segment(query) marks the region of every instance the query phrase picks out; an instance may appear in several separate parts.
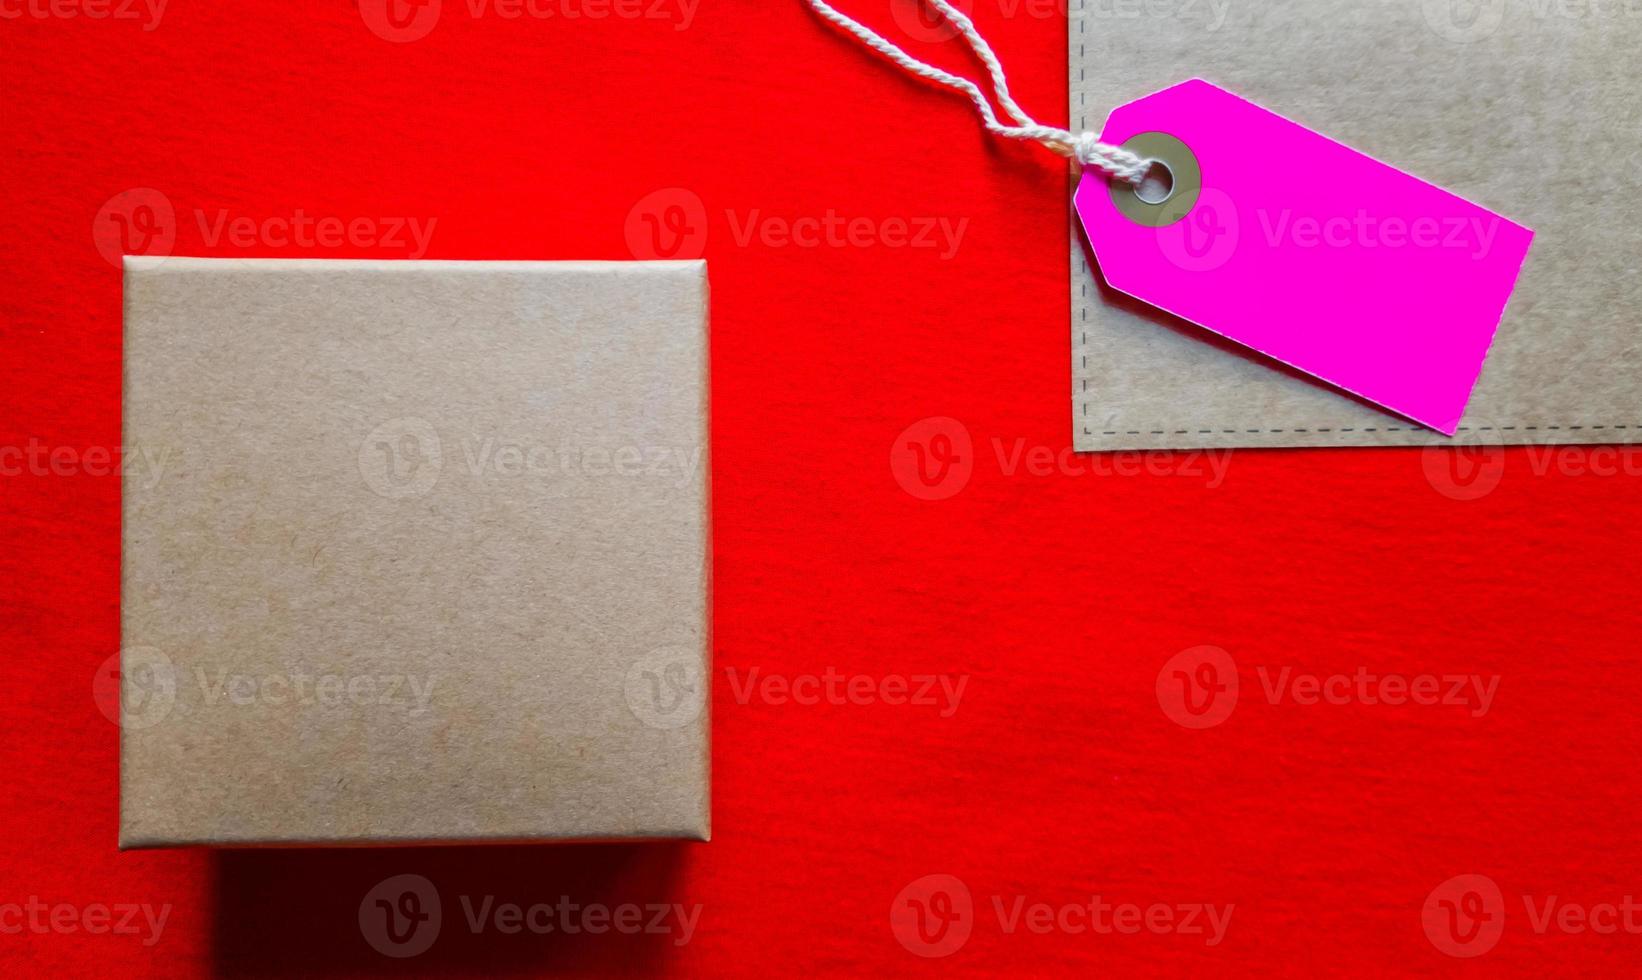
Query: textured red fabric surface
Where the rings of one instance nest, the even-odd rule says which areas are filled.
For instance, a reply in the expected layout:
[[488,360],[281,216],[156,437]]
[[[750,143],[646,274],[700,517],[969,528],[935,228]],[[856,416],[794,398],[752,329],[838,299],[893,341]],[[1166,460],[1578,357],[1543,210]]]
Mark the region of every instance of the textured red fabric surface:
[[[0,377],[0,619],[7,670],[0,727],[0,965],[21,974],[432,973],[1088,972],[1634,971],[1642,938],[1602,910],[1639,892],[1636,459],[1616,450],[1240,452],[1225,458],[1072,456],[1068,418],[1067,171],[1048,153],[986,138],[962,101],[901,77],[813,19],[798,2],[544,2],[516,19],[479,0],[445,0],[439,19],[395,29],[379,5],[265,3],[137,5],[3,0],[0,186],[5,216]],[[118,218],[170,205],[175,255],[601,259],[702,248],[712,275],[716,557],[715,840],[708,845],[224,853],[115,851],[118,734],[93,697],[94,675],[118,646],[118,484],[104,455],[120,445],[120,278],[99,252]],[[1025,103],[1048,121],[1065,120],[1064,16],[1053,5],[975,4]],[[466,905],[699,904],[691,936],[472,931]],[[444,901],[437,941],[412,961],[382,957],[360,931],[359,907],[378,881],[423,874]],[[1386,704],[1379,697],[1427,676],[1475,675],[1494,692],[1486,704]],[[1218,944],[1183,927],[1197,904],[1234,907]],[[930,704],[892,702],[927,674],[963,688]],[[852,6],[885,30],[924,29],[877,0]],[[341,240],[303,240],[300,216],[341,219]],[[955,44],[914,39],[914,50],[972,70]],[[1313,705],[1302,677],[1346,677]],[[392,225],[436,222],[424,250]],[[866,678],[831,697],[827,677]]]

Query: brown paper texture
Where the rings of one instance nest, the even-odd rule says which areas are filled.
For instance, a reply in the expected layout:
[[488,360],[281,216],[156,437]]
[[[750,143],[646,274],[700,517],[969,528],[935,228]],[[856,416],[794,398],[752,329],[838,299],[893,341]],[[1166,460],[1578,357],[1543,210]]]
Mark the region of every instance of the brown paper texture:
[[[1100,131],[1111,108],[1196,75],[1527,226],[1537,235],[1454,442],[1529,443],[1632,442],[1642,435],[1642,352],[1637,339],[1642,316],[1642,208],[1634,191],[1642,158],[1642,104],[1634,68],[1642,42],[1642,4],[1620,0],[1073,0],[1069,14],[1071,122],[1074,129]],[[1072,410],[1077,450],[1156,448],[1433,444],[1451,440],[1110,290],[1101,282],[1079,228],[1072,249]]]
[[124,441],[160,462],[123,482],[121,846],[361,844],[708,837],[708,684],[710,646],[706,276],[703,262],[608,263],[126,259]]

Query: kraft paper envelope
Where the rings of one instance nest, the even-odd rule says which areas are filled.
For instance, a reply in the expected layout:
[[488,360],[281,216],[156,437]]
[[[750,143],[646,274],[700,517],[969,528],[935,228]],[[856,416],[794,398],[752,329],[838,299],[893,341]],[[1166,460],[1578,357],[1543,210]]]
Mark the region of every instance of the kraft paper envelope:
[[1621,0],[1073,0],[1069,23],[1071,125],[1099,132],[1112,108],[1191,77],[1203,77],[1288,118],[1523,224],[1537,235],[1453,441],[1106,288],[1074,220],[1072,259],[1072,411],[1076,449],[1403,445],[1442,443],[1600,443],[1637,441],[1642,434],[1642,230],[1642,89],[1635,66],[1642,47],[1642,5]]
[[703,262],[616,263],[126,259],[124,444],[151,465],[130,468],[123,480],[121,846],[310,845],[708,837],[709,592],[706,276]]

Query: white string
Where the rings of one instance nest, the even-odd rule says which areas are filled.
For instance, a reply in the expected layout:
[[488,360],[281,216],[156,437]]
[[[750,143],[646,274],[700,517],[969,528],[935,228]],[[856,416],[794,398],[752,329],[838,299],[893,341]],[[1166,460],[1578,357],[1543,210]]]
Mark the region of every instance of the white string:
[[1002,124],[981,89],[972,81],[918,60],[864,25],[833,8],[826,0],[805,0],[819,16],[841,28],[910,73],[967,94],[976,107],[986,129],[995,135],[1018,140],[1040,142],[1059,154],[1100,169],[1118,179],[1139,185],[1151,162],[1117,146],[1100,142],[1093,132],[1076,133],[1039,124],[1017,105],[1009,93],[1003,69],[988,43],[980,36],[969,17],[946,0],[924,0],[942,14],[955,27],[988,70],[998,102],[1017,125]]

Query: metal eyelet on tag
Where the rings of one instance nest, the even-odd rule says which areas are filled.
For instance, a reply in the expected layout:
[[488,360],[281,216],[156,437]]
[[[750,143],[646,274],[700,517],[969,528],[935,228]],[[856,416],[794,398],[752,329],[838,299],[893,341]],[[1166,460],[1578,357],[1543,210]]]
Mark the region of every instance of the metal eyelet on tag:
[[1162,228],[1180,221],[1195,205],[1202,187],[1202,175],[1196,156],[1181,140],[1164,132],[1148,132],[1136,136],[1121,144],[1121,148],[1166,167],[1172,179],[1171,192],[1162,200],[1154,203],[1144,200],[1134,184],[1121,181],[1110,181],[1109,192],[1113,203],[1124,217],[1141,226]]

